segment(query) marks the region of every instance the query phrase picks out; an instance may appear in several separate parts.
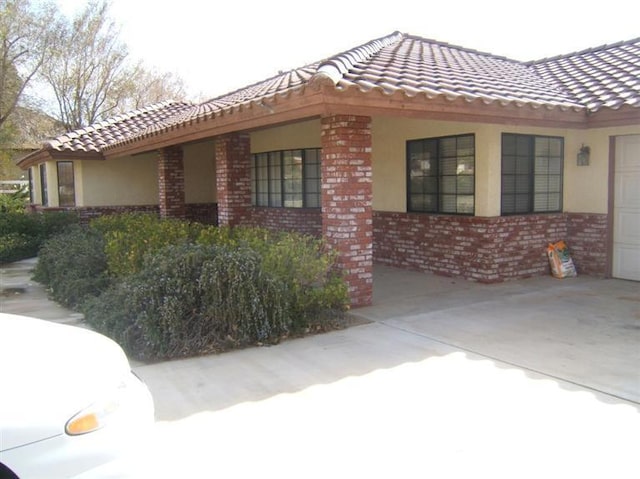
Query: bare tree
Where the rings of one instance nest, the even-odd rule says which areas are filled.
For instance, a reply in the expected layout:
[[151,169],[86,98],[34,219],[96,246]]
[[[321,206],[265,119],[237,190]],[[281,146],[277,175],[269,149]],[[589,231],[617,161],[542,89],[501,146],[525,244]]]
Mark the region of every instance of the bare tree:
[[133,68],[130,78],[130,91],[129,98],[125,101],[124,105],[127,110],[138,109],[161,101],[172,100],[180,101],[186,98],[185,86],[183,80],[178,76],[170,72],[161,72],[146,68],[141,62]]
[[70,22],[65,19],[58,22],[57,29],[59,33],[55,43],[51,45],[52,55],[42,68],[42,75],[53,91],[57,102],[59,118],[68,130],[73,130],[94,122],[114,112],[120,105],[127,80],[126,61],[128,54],[127,47],[119,40],[119,32],[114,21],[108,15],[109,4],[105,1],[99,2],[92,1]]
[[140,63],[134,64],[130,61],[127,47],[120,39],[119,28],[109,13],[109,3],[104,0],[90,2],[72,21],[61,20],[56,28],[59,33],[56,43],[52,45],[53,55],[42,67],[42,75],[53,91],[57,102],[58,118],[68,131],[80,128],[125,111],[168,99],[183,99],[184,87],[181,79],[170,73],[158,73],[147,69]]
[[48,46],[52,42],[55,35],[55,30],[51,28],[51,22],[56,22],[56,12],[51,4],[41,4],[39,8],[34,7],[29,0],[0,0],[0,128],[4,125],[8,118],[12,115],[23,96],[25,90],[47,60],[49,53]]

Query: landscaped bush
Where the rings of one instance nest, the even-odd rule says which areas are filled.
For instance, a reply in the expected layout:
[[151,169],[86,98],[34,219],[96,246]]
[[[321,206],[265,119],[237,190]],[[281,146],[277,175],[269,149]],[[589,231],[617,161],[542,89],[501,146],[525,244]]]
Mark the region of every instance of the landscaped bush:
[[204,244],[216,244],[231,247],[241,247],[250,249],[258,253],[264,270],[286,285],[285,292],[293,329],[297,331],[308,329],[321,329],[332,316],[339,316],[348,303],[348,290],[346,284],[335,270],[335,256],[326,250],[322,241],[307,235],[287,232],[274,232],[260,228],[218,228],[210,227],[201,232],[197,242]]
[[0,194],[0,213],[24,213],[29,200],[29,193],[27,187],[23,185],[19,190],[9,193]]
[[108,286],[110,281],[107,271],[106,256],[104,252],[104,242],[101,234],[94,230],[76,225],[46,241],[40,250],[38,262],[34,274],[34,279],[48,287],[52,299],[68,307],[77,307],[89,297],[101,294]]
[[334,270],[334,257],[325,251],[322,242],[311,237],[290,233],[276,233],[260,228],[215,228],[173,220],[162,220],[152,215],[126,214],[99,218],[86,227],[78,226],[50,239],[42,248],[34,279],[46,285],[57,302],[82,310],[89,324],[117,341],[133,356],[144,359],[185,356],[261,343],[274,343],[287,336],[332,329],[342,324],[342,314],[349,302],[346,284]]
[[132,355],[141,359],[175,357],[228,349],[256,343],[277,341],[289,333],[286,303],[283,302],[283,284],[262,269],[260,259],[255,252],[244,249],[233,250],[225,247],[185,244],[168,247],[147,256],[143,268],[115,285],[101,296],[85,304],[84,311],[87,321],[98,330],[112,337]]
[[103,234],[105,241],[105,250],[110,274],[121,277],[140,271],[145,255],[156,251],[166,246],[171,245],[190,242],[198,235],[203,226],[174,219],[161,219],[152,214],[138,213],[125,213],[127,214],[104,216],[91,221],[91,227]]
[[78,223],[78,218],[76,214],[68,212],[51,212],[35,213],[13,212],[0,212],[0,263],[6,263],[36,256],[40,247],[46,239],[64,230],[67,226]]

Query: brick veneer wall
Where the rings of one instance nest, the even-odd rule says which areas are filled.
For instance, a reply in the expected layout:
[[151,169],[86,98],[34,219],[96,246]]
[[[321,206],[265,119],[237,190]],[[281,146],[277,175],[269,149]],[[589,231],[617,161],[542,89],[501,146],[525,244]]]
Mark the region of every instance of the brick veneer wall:
[[157,205],[137,205],[135,206],[108,206],[86,207],[80,207],[70,208],[70,210],[77,211],[79,215],[81,223],[86,224],[93,219],[101,216],[117,214],[132,213],[136,212],[160,215],[159,208]]
[[602,277],[608,275],[607,266],[608,218],[607,214],[585,214],[567,213],[568,233],[568,239],[570,251],[576,267],[579,273],[589,275]]
[[250,209],[250,219],[247,224],[251,226],[262,227],[276,231],[288,231],[320,237],[322,233],[322,218],[320,209],[302,208],[280,208],[254,207]]
[[183,152],[181,146],[162,148],[158,153],[158,170],[159,202],[160,216],[164,218],[186,218],[185,195],[184,169],[183,162]]
[[493,218],[374,212],[374,257],[377,262],[410,269],[430,271],[442,275],[461,277],[482,282],[496,282],[550,273],[545,248],[548,243],[564,239],[568,243],[579,273],[604,275],[606,258],[606,215],[556,214],[497,217]]
[[[133,206],[106,206],[84,207],[54,208],[58,211],[74,211],[78,213],[81,223],[86,224],[95,218],[107,215],[129,213],[146,213],[160,215],[160,210],[158,205],[137,205]],[[217,225],[217,205],[213,203],[201,204],[185,204],[186,219],[206,224]],[[34,211],[53,210],[52,208],[34,208]]]
[[322,117],[321,123],[322,162],[321,166],[322,176],[321,196],[322,212],[322,234],[332,249],[338,252],[338,262],[345,275],[349,288],[352,306],[363,306],[371,304],[373,291],[373,272],[372,179],[370,117],[337,115]]
[[220,225],[234,226],[249,223],[249,210],[251,206],[250,147],[250,138],[248,134],[234,133],[217,138],[215,143],[216,171],[216,183],[218,199],[218,220]]

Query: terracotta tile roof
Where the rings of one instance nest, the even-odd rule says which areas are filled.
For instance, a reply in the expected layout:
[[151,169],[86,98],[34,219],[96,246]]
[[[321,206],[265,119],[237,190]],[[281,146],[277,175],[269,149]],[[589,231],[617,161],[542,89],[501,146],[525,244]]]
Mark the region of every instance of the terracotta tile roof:
[[581,105],[575,101],[558,86],[541,78],[523,63],[461,47],[408,35],[397,34],[382,40],[393,40],[381,43],[376,52],[368,45],[355,55],[353,50],[329,59],[320,66],[318,73],[329,76],[339,89],[357,88],[364,92],[378,90],[388,94],[401,92],[410,97],[423,95],[429,98],[443,97],[452,100],[463,98],[470,102],[479,100],[487,104],[497,102],[504,105],[510,104],[539,106],[580,109]]
[[270,109],[269,101],[276,97],[286,97],[322,81],[329,82],[339,90],[357,89],[365,93],[375,91],[390,95],[399,93],[408,97],[443,98],[451,100],[462,98],[468,102],[580,111],[595,111],[603,107],[619,108],[622,104],[640,108],[640,39],[633,40],[548,59],[527,63],[415,36],[395,32],[319,62],[288,71],[228,94],[197,104],[167,102],[126,114],[59,137],[44,146],[48,150],[99,152],[200,121],[254,106]]
[[48,141],[43,145],[45,149],[54,150],[62,152],[100,152],[106,147],[136,135],[152,125],[177,115],[181,112],[189,109],[194,105],[190,103],[178,102],[163,102],[141,109],[132,111],[125,114],[119,115],[85,128],[66,133]]
[[640,37],[632,40],[590,49],[575,53],[528,63],[538,75],[548,81],[562,85],[572,97],[587,107],[588,111],[596,111],[604,107],[616,109],[624,105],[640,107]]

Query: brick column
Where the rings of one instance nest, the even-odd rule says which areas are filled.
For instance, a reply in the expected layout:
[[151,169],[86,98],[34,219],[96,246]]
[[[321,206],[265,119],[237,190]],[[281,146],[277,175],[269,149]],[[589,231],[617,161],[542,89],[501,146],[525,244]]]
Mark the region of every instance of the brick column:
[[241,224],[247,220],[251,203],[250,152],[250,138],[248,134],[242,134],[234,133],[217,138],[215,143],[216,167],[216,180],[218,207],[218,225],[236,226]]
[[159,150],[158,165],[159,201],[160,218],[178,218],[183,219],[186,217],[184,172],[183,159],[183,151],[181,146],[172,146]]
[[343,270],[349,286],[351,305],[355,307],[371,305],[373,290],[372,261],[373,228],[372,213],[371,118],[359,116],[337,115],[324,117],[321,122],[322,162],[322,229],[324,238],[332,249],[339,253],[339,265]]

